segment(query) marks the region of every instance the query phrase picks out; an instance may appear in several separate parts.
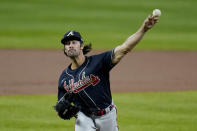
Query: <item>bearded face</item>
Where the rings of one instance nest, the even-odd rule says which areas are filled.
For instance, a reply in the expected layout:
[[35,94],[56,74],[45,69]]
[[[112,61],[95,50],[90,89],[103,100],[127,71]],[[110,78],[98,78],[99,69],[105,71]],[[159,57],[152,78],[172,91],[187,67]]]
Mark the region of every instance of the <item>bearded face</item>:
[[71,41],[66,42],[64,46],[64,52],[67,56],[71,58],[75,58],[79,56],[81,52],[82,48],[80,41],[75,40],[71,40]]

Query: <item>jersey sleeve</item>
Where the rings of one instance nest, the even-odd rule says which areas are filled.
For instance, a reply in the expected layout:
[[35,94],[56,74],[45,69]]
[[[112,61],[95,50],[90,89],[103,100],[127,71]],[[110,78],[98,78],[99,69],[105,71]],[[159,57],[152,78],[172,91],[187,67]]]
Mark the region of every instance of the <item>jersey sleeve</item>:
[[64,88],[63,84],[64,78],[63,77],[63,73],[62,73],[59,79],[58,86],[58,93],[57,98],[58,96],[58,101],[63,97],[66,92],[66,90]]
[[114,48],[113,50],[107,51],[102,54],[103,56],[102,62],[103,64],[104,69],[106,69],[106,71],[110,71],[116,64],[112,63],[112,59],[114,54]]

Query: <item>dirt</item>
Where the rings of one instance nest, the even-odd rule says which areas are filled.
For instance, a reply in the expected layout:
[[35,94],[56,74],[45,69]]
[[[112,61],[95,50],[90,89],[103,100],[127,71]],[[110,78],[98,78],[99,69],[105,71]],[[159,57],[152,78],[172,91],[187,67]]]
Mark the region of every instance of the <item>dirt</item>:
[[[112,69],[110,78],[111,82],[111,88],[112,92],[136,92],[171,91],[197,90],[197,52],[193,51],[189,52],[183,51],[134,51],[126,55],[117,66],[113,69]],[[0,72],[0,95],[27,94],[57,94],[57,85],[59,76],[63,70],[71,62],[68,58],[64,56],[62,50],[0,50],[0,61],[1,65]],[[103,51],[92,51],[90,55],[101,52]]]

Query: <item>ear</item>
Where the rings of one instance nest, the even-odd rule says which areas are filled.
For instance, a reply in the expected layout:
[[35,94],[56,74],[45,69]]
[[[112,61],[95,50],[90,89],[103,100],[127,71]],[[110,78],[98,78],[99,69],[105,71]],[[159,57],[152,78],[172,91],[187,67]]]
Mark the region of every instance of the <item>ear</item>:
[[80,45],[80,49],[83,50],[84,46],[82,42]]

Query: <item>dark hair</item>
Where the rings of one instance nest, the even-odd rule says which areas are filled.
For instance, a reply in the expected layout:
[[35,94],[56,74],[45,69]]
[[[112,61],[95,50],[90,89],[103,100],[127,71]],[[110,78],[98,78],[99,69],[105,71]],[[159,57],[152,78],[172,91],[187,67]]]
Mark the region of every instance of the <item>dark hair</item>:
[[[92,44],[90,43],[86,45],[84,45],[83,51],[84,56],[85,55],[91,51],[92,49]],[[67,56],[66,52],[65,51],[65,47],[64,45],[64,50],[63,51],[66,56]],[[81,43],[80,41],[81,45],[83,45],[82,41]]]
[[84,45],[83,52],[84,55],[91,51],[92,49],[92,44],[90,42],[88,45]]

